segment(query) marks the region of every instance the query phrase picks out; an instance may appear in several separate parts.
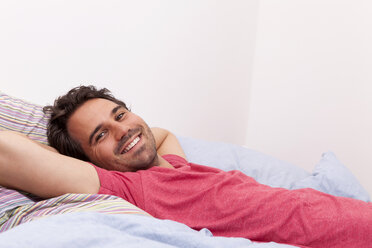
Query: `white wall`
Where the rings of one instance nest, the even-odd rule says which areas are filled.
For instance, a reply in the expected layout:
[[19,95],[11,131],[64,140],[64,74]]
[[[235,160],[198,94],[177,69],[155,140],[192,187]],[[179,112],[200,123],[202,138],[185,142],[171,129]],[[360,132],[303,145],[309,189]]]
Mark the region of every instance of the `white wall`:
[[322,153],[329,150],[333,151],[343,163],[347,165],[367,189],[372,194],[372,45],[372,2],[359,0],[280,0],[261,0],[259,6],[257,36],[251,92],[251,98],[248,127],[247,146],[301,166],[311,171],[313,167],[319,160]]
[[108,87],[116,96],[121,97],[132,106],[132,110],[142,116],[152,126],[165,127],[180,135],[244,144],[246,131],[249,100],[246,96],[249,88],[253,58],[258,0],[250,1],[238,0],[234,1],[196,0],[179,1],[169,0],[142,0],[138,1],[106,0],[65,1],[35,0],[0,1],[0,90],[12,95],[21,97],[40,104],[50,104],[56,96],[64,93],[70,88],[79,84],[92,84]]

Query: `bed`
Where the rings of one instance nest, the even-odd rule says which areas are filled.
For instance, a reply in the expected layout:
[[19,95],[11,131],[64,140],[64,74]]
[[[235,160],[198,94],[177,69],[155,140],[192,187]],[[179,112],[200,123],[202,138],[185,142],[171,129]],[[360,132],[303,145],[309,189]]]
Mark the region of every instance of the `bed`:
[[[5,188],[0,186],[0,247],[124,247],[155,247],[295,247],[285,244],[271,243],[258,243],[242,238],[233,238],[215,237],[208,229],[193,230],[185,225],[174,221],[157,219],[123,199],[114,196],[93,194],[67,194],[49,199],[42,199],[23,192]],[[319,162],[311,173],[291,164],[250,149],[238,145],[200,140],[188,137],[177,136],[190,162],[212,166],[225,170],[239,170],[252,177],[261,183],[276,187],[295,189],[310,187],[326,193],[353,198],[365,201],[370,201],[369,195],[345,166],[339,161],[334,153],[328,152],[322,154]],[[47,144],[46,129],[48,118],[42,111],[42,107],[0,92],[0,130],[10,130],[20,132],[39,142]]]

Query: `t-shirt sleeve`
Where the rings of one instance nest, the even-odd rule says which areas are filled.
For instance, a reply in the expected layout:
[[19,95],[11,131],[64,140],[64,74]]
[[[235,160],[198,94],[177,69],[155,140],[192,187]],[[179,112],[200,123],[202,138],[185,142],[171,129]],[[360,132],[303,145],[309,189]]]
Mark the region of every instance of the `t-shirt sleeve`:
[[128,172],[110,171],[93,165],[97,172],[100,182],[100,188],[98,194],[105,194],[118,196],[141,208],[141,206],[143,203],[143,193],[140,173]]

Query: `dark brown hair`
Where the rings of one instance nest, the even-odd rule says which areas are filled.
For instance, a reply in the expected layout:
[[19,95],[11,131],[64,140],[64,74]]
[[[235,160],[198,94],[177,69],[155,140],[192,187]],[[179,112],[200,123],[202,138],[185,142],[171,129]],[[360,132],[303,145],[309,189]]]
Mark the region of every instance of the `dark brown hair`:
[[67,130],[67,123],[70,117],[74,112],[74,111],[88,100],[96,98],[101,98],[109,100],[128,109],[125,103],[115,98],[108,89],[104,88],[98,90],[95,86],[89,85],[91,86],[79,86],[72,89],[65,95],[59,97],[54,101],[54,105],[46,106],[43,109],[44,113],[52,115],[48,124],[47,135],[49,144],[56,149],[62,154],[86,161],[90,161],[85,154],[79,142],[73,139],[69,134]]

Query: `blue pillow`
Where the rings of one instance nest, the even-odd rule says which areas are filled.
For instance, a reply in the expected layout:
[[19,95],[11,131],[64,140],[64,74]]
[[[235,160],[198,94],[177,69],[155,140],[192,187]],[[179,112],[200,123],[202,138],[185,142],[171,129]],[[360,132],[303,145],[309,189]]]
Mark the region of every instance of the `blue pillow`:
[[312,174],[304,179],[298,181],[293,185],[292,189],[305,188],[309,187],[320,191],[334,195],[339,196],[349,197],[365,201],[370,201],[370,197],[367,191],[363,188],[355,177],[348,168],[345,167],[337,158],[333,152],[327,152],[322,155],[320,162],[316,166]]
[[231,170],[239,170],[261,183],[274,187],[280,187],[289,189],[312,188],[332,195],[348,197],[365,201],[370,201],[369,194],[352,174],[343,164],[339,162],[334,154],[330,152],[324,154],[312,174],[299,167],[293,165],[289,163],[241,146],[218,142],[212,142],[194,139],[187,137],[178,137],[187,157],[190,162],[219,168],[226,171]]
[[274,187],[292,188],[294,183],[304,179],[311,175],[311,174],[301,168],[289,163],[250,149],[237,145],[219,142],[213,142],[195,139],[188,137],[178,137],[181,144],[189,161],[195,163],[215,167],[226,171],[233,170],[239,170],[247,175],[252,177],[259,182]]

